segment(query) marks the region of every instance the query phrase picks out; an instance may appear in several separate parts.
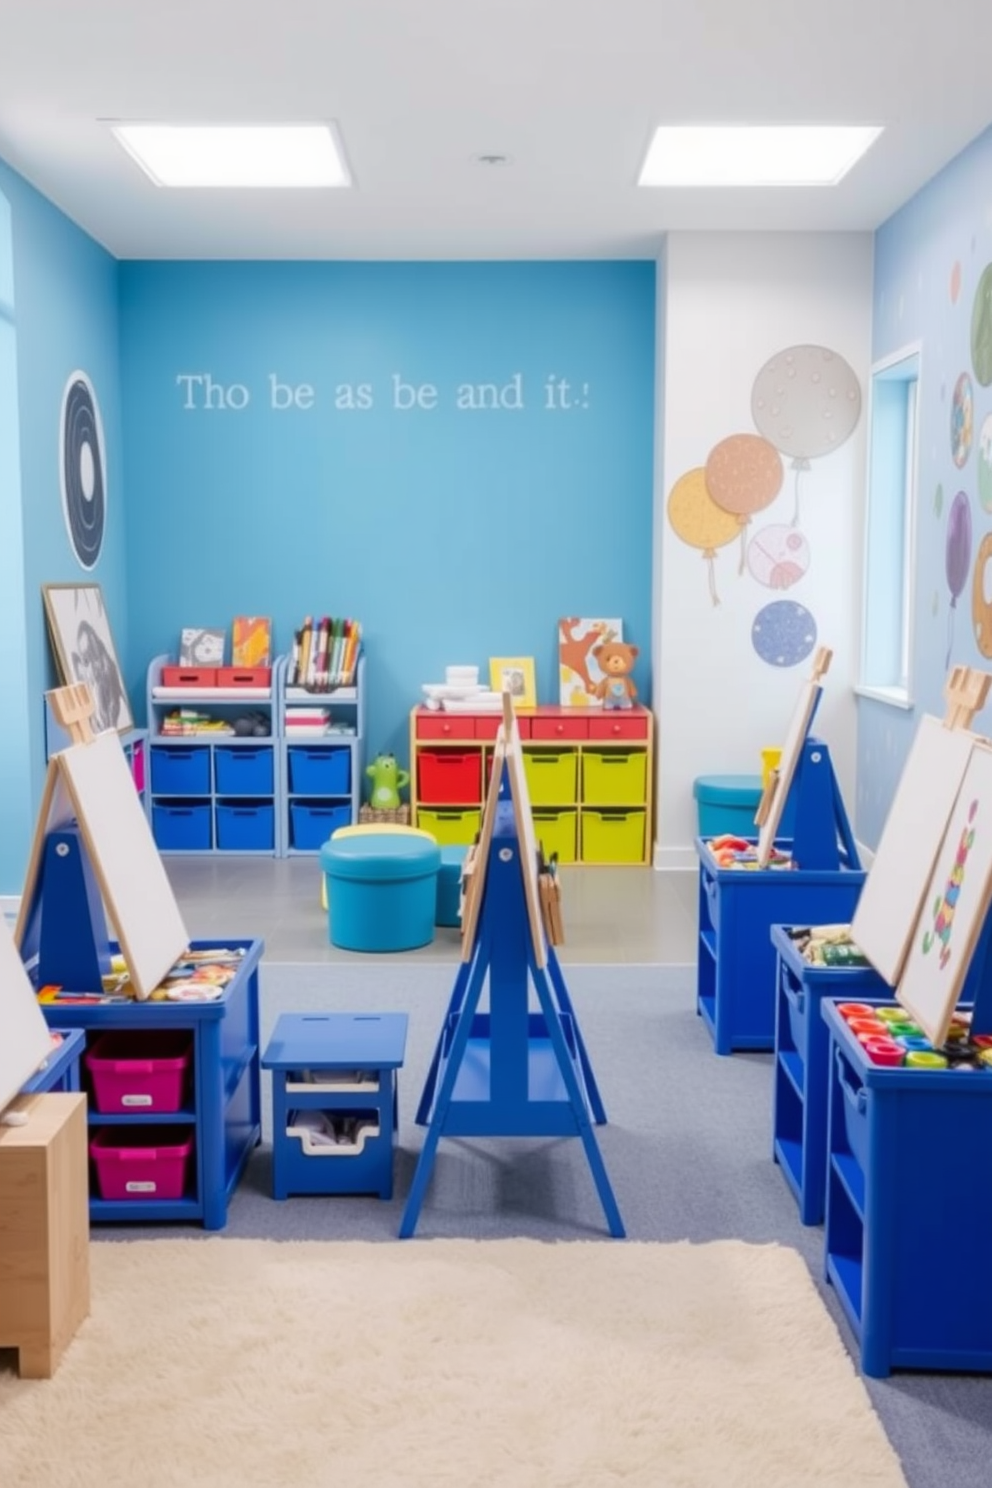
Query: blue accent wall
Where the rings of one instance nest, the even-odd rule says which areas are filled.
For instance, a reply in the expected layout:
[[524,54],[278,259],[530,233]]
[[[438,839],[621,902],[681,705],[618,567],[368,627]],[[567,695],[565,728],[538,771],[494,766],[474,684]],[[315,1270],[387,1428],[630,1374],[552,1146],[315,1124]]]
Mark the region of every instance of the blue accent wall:
[[128,515],[129,632],[126,679],[138,707],[147,663],[156,652],[176,653],[182,626],[228,626],[239,612],[272,616],[277,651],[287,651],[305,613],[360,618],[368,661],[370,748],[408,754],[408,714],[424,682],[442,680],[447,663],[479,664],[486,681],[490,655],[536,657],[539,701],[557,702],[556,622],[562,614],[620,616],[641,657],[634,680],[649,702],[656,264],[646,261],[541,263],[129,263],[120,265],[121,366]]
[[[116,261],[16,173],[0,162],[0,190],[9,208],[19,447],[19,498],[23,560],[21,594],[4,602],[5,620],[12,602],[21,611],[17,637],[23,650],[13,663],[3,661],[5,706],[13,696],[14,719],[6,718],[0,737],[0,767],[5,806],[0,834],[0,894],[20,893],[44,774],[43,691],[58,682],[49,653],[40,588],[46,582],[97,582],[102,587],[118,648],[127,645],[127,603],[120,415]],[[104,429],[108,483],[107,535],[96,567],[87,574],[74,557],[63,520],[59,476],[59,423],[63,390],[71,372],[85,370],[97,393]],[[12,664],[26,683],[26,693],[14,692],[5,667]],[[13,477],[7,473],[7,490],[13,490]]]
[[[876,236],[873,323],[873,360],[879,360],[918,340],[921,344],[914,620],[911,673],[914,708],[909,711],[864,698],[858,699],[858,747],[857,836],[870,847],[876,846],[921,713],[943,714],[947,660],[990,670],[992,660],[978,648],[972,609],[972,586],[979,545],[992,526],[992,421],[986,426],[984,455],[981,434],[992,413],[992,385],[982,385],[973,359],[972,325],[976,296],[986,268],[992,280],[992,131],[988,130],[881,227]],[[960,596],[951,595],[945,564],[950,507],[959,490],[966,494],[971,510],[972,539],[967,579]],[[963,373],[971,386],[971,438],[967,453],[959,440],[956,461],[952,432],[956,390]],[[975,722],[980,731],[990,730],[989,708]],[[984,591],[992,595],[992,568]]]

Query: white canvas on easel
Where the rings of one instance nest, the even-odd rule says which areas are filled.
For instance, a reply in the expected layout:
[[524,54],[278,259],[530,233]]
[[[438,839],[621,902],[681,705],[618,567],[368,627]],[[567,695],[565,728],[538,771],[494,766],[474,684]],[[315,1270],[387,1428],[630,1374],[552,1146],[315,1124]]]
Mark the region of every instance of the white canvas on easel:
[[782,745],[779,763],[760,801],[754,822],[760,829],[756,856],[758,868],[768,868],[775,840],[803,748],[822,688],[822,678],[831,664],[832,650],[822,646],[816,653],[810,678],[803,683]]
[[911,933],[905,965],[896,993],[899,1002],[923,1029],[935,1048],[945,1043],[953,1011],[959,999],[992,899],[992,748],[975,741],[925,889],[922,906]]
[[950,728],[932,715],[922,716],[898,784],[872,864],[861,893],[851,925],[851,937],[885,981],[893,988],[898,984],[946,827],[970,760],[976,736],[965,728]]
[[51,1035],[24,966],[5,919],[0,915],[0,1114],[52,1051]]
[[[51,755],[15,935],[18,947],[22,945],[40,880],[45,841],[48,832],[67,822],[66,798],[78,825],[108,916],[115,929],[137,998],[146,999],[188,948],[189,940],[182,917],[140,800],[117,733],[108,731]],[[48,694],[53,700],[76,690],[69,687]]]

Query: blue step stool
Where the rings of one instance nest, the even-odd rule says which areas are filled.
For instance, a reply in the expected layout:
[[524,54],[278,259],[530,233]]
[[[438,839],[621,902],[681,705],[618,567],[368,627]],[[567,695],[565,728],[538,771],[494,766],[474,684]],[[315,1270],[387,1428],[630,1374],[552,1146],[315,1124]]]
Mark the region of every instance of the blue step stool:
[[417,948],[433,941],[440,848],[424,836],[381,833],[333,836],[320,850],[320,862],[328,887],[328,929],[330,942],[339,948],[364,952],[390,952]]
[[441,859],[438,871],[435,922],[437,926],[450,927],[460,927],[461,874],[467,850],[464,845],[448,845],[440,848]]

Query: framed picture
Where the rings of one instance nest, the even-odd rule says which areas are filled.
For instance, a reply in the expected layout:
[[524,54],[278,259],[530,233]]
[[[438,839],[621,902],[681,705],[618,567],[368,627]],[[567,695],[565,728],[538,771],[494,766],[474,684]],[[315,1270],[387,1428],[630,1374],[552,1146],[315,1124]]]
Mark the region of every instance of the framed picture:
[[133,727],[133,718],[121,673],[100,586],[95,584],[51,584],[42,586],[48,630],[62,685],[85,682],[89,685],[94,703],[92,726],[95,733],[112,729],[123,731]]
[[509,692],[516,707],[536,707],[535,658],[518,658],[490,658],[490,687],[492,691],[501,693],[505,691]]

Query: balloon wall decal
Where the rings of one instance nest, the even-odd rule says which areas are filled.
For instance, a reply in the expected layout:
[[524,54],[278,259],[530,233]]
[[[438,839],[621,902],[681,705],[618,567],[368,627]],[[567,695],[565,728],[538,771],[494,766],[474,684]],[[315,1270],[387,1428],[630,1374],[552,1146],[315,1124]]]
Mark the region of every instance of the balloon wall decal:
[[992,384],[992,262],[985,267],[978,284],[973,304],[971,326],[971,352],[974,371],[979,384],[986,387]]
[[714,446],[708,457],[705,469],[705,481],[708,492],[717,506],[737,519],[741,538],[739,573],[744,573],[745,555],[745,529],[752,515],[770,504],[780,492],[784,476],[781,458],[770,441],[756,435],[744,433],[729,436]]
[[967,495],[959,490],[951,504],[948,518],[945,549],[945,574],[951,597],[948,623],[947,652],[945,662],[945,670],[950,666],[956,605],[968,579],[971,561],[972,527],[970,504]]
[[778,667],[790,667],[798,664],[810,655],[816,643],[817,629],[814,617],[803,605],[789,601],[775,601],[762,608],[755,617],[752,627],[752,643],[758,656],[769,664]]
[[773,524],[760,529],[751,540],[747,549],[747,566],[753,577],[760,583],[772,589],[785,590],[800,580],[808,569],[810,561],[809,545],[801,532],[795,527],[785,524]]
[[992,658],[992,605],[986,595],[986,576],[992,556],[992,533],[986,533],[982,538],[975,561],[972,584],[972,618],[976,644],[981,654],[987,658]]
[[992,514],[992,412],[985,417],[979,432],[977,448],[978,478],[978,490],[979,500],[984,511]]
[[720,603],[716,588],[714,562],[717,549],[733,542],[741,530],[736,516],[725,511],[714,502],[708,490],[703,468],[697,467],[678,478],[669,495],[667,507],[668,519],[674,531],[688,545],[701,549],[703,558],[707,561],[710,597],[714,606]]
[[861,409],[861,388],[856,374],[843,357],[828,348],[815,345],[793,345],[773,355],[758,372],[752,388],[751,407],[755,426],[781,454],[791,457],[795,477],[794,526],[799,518],[800,473],[810,467],[810,460],[833,452],[851,436],[859,421]]
[[956,466],[961,469],[965,464],[971,449],[973,434],[973,395],[971,377],[965,372],[958,377],[952,397],[951,420],[951,453]]

